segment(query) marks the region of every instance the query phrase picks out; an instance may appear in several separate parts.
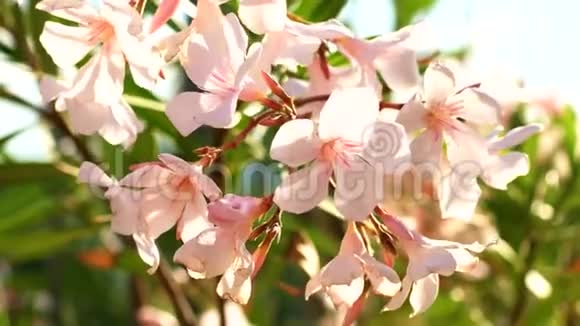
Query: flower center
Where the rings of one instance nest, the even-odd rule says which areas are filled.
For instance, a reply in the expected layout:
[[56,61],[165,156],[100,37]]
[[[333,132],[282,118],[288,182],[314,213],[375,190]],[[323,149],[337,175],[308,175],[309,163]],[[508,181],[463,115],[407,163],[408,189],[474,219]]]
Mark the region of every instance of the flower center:
[[444,103],[430,108],[427,113],[425,117],[425,122],[428,128],[437,132],[448,131],[453,130],[457,130],[458,116],[459,111],[462,109],[462,103],[458,101],[450,104]]
[[110,23],[104,20],[98,20],[89,24],[90,30],[88,37],[88,42],[100,42],[104,43],[112,39],[115,35],[114,28]]
[[360,143],[342,139],[333,139],[323,144],[320,149],[319,156],[320,159],[331,163],[336,163],[340,164],[345,167],[350,167],[350,163],[354,158],[356,156],[360,155],[362,151],[362,147]]

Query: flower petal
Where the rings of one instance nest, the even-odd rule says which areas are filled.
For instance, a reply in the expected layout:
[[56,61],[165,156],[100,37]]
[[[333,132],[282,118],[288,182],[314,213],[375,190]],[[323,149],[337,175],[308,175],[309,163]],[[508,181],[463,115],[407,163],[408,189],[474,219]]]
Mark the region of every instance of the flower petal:
[[367,162],[362,161],[353,163],[347,168],[339,164],[335,166],[334,171],[336,186],[334,197],[336,207],[341,214],[348,220],[360,221],[365,220],[376,205],[382,200],[383,180],[382,176],[377,176],[377,170]]
[[365,133],[367,129],[372,128],[378,116],[379,110],[379,102],[377,96],[372,88],[365,87],[359,88],[352,88],[337,90],[333,92],[320,113],[319,135],[322,140],[330,140],[339,138],[356,142],[362,142]]
[[71,124],[71,128],[75,133],[79,133],[85,135],[90,135],[96,132],[104,126],[109,116],[108,108],[100,104],[92,102],[84,102],[78,99],[75,98],[71,99],[65,99],[65,103],[69,116]]
[[421,101],[416,97],[405,104],[399,112],[396,119],[396,122],[404,126],[408,133],[412,133],[418,130],[420,130],[426,127],[425,121],[425,117],[428,112]]
[[116,188],[112,188],[104,195],[109,199],[112,214],[111,221],[111,230],[116,233],[124,235],[132,235],[139,232],[139,204],[140,192],[119,187],[118,187]]
[[90,32],[90,29],[86,27],[77,27],[69,26],[54,22],[45,22],[43,31],[39,38],[41,43],[56,65],[63,68],[68,68],[73,66],[83,58],[95,45],[95,43],[88,41]]
[[329,166],[322,162],[314,161],[311,165],[292,173],[284,178],[279,187],[275,190],[274,201],[282,210],[297,214],[301,214],[310,210],[317,206],[328,194],[328,185],[331,169]]
[[86,161],[81,164],[79,169],[78,176],[79,183],[80,182],[107,188],[112,186],[114,184],[114,180],[105,173],[100,167],[95,164],[91,162]]
[[523,126],[517,127],[511,130],[502,138],[493,140],[490,144],[489,149],[490,151],[495,152],[503,150],[520,144],[529,138],[543,130],[543,126],[540,124],[534,123],[536,124],[530,124]]
[[378,261],[371,256],[367,254],[362,257],[365,273],[371,284],[374,291],[379,294],[385,296],[394,296],[401,290],[401,282],[397,273],[390,267]]
[[351,307],[359,298],[362,294],[364,289],[364,277],[359,277],[352,280],[349,284],[337,285],[332,285],[328,287],[326,291],[331,300],[336,308],[344,306]]
[[392,311],[400,308],[403,304],[407,298],[414,282],[407,275],[402,281],[402,285],[400,291],[395,294],[390,300],[383,308],[383,311]]
[[306,119],[297,119],[288,122],[281,126],[273,139],[270,151],[270,155],[272,159],[279,161],[291,167],[297,167],[315,159],[318,153],[318,149],[316,145],[317,139],[315,132],[315,127],[313,121]]
[[253,32],[257,34],[263,34],[267,32],[279,31],[283,29],[285,25],[286,15],[286,0],[241,0],[238,13],[243,23]]
[[424,97],[429,108],[435,106],[445,103],[448,97],[452,95],[455,90],[455,79],[452,71],[447,67],[439,63],[431,63],[427,69],[424,76]]
[[443,218],[454,218],[466,221],[471,219],[475,211],[481,192],[476,179],[477,174],[471,173],[469,165],[464,165],[465,169],[458,165],[449,175],[441,178],[438,188],[439,202],[441,213]]
[[153,239],[144,234],[145,233],[139,233],[141,232],[133,234],[133,238],[136,244],[137,249],[140,257],[145,263],[152,267],[148,271],[149,274],[153,274],[157,269],[160,263],[160,254],[158,249]]
[[438,166],[441,159],[443,139],[442,135],[429,129],[427,129],[419,135],[411,142],[410,146],[412,161],[417,164],[425,163],[428,164],[433,164],[434,166]]
[[235,239],[233,233],[219,228],[211,228],[203,231],[195,238],[186,242],[175,252],[174,259],[175,262],[185,265],[190,276],[196,279],[211,278],[223,274],[232,263],[236,255],[235,250]]
[[413,309],[412,317],[424,312],[433,304],[438,294],[439,284],[439,278],[438,274],[432,274],[424,278],[415,282],[409,297],[409,301]]
[[251,254],[247,250],[242,244],[238,249],[239,253],[229,267],[225,272],[219,282],[216,289],[218,295],[225,299],[229,299],[239,304],[247,304],[251,295],[252,286],[252,282],[251,278],[254,266]]
[[384,55],[377,57],[373,62],[376,69],[381,75],[390,88],[396,90],[405,90],[417,87],[419,83],[419,69],[416,56],[413,50],[400,46],[393,46],[388,48]]
[[175,226],[181,216],[186,204],[185,198],[175,198],[181,194],[172,192],[171,193],[158,189],[146,189],[142,191],[141,208],[141,218],[145,221],[148,230],[147,234],[153,239],[155,239]]
[[179,220],[177,227],[177,233],[180,240],[186,242],[194,238],[205,230],[213,226],[208,220],[208,211],[207,204],[203,195],[199,192],[195,192],[191,201],[187,202]]
[[506,190],[508,184],[518,177],[528,174],[530,168],[528,156],[526,154],[517,152],[509,152],[508,154],[493,157],[485,167],[481,176],[485,183],[494,188],[502,190]]
[[453,96],[448,100],[451,102],[457,100],[461,100],[463,104],[463,108],[457,115],[471,123],[478,125],[488,125],[495,126],[500,123],[501,115],[501,108],[498,102],[493,98],[487,94],[475,88],[467,88],[458,94]]
[[84,1],[72,0],[44,0],[36,4],[36,9],[50,13],[52,15],[68,20],[82,24],[87,24],[98,17],[98,13],[92,8],[90,4]]

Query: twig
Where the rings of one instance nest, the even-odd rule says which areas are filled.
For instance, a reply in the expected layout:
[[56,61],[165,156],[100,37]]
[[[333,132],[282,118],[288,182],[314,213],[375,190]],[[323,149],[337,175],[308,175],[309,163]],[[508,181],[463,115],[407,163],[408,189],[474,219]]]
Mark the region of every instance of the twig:
[[[321,95],[312,96],[310,97],[298,98],[294,100],[294,103],[296,107],[300,107],[310,103],[322,101],[326,101],[330,98],[330,94],[323,94]],[[379,105],[379,109],[391,109],[400,110],[404,105],[404,103],[393,103],[385,101],[381,101]]]
[[156,274],[165,291],[169,297],[175,310],[176,316],[182,326],[189,326],[198,324],[196,318],[192,311],[187,298],[171,274],[171,269],[169,265],[165,260],[161,260],[159,267]]

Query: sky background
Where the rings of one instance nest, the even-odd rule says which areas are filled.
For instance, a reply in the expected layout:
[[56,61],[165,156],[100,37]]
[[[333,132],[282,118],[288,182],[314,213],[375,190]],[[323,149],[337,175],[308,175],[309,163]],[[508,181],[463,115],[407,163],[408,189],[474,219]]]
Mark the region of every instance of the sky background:
[[[471,69],[483,77],[494,72],[522,79],[532,91],[540,93],[553,92],[565,102],[580,107],[580,94],[577,79],[580,74],[580,38],[577,34],[580,30],[580,1],[576,0],[442,0],[430,11],[422,16],[432,29],[436,38],[434,44],[443,51],[457,49],[469,44],[472,48],[472,54],[469,60]],[[8,150],[20,160],[48,160],[52,141],[43,127],[38,125],[36,114],[0,101],[0,137],[16,130],[28,128],[7,145]],[[351,0],[341,15],[341,19],[348,22],[356,34],[362,37],[381,34],[393,30],[394,22],[392,2],[386,0]],[[16,66],[0,60],[0,83],[16,93],[36,103],[41,103],[35,80]],[[166,93],[170,82],[159,84],[159,92]]]

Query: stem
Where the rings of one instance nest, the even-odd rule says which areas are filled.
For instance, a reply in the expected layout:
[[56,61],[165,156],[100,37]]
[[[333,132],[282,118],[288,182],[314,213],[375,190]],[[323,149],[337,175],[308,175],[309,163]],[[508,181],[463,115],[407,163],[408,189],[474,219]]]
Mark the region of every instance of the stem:
[[182,326],[191,326],[197,324],[196,318],[191,309],[191,307],[183,291],[176,282],[171,274],[171,269],[168,263],[164,260],[162,260],[156,273],[156,275],[170,299],[174,308],[177,318]]
[[305,105],[313,102],[324,101],[328,100],[330,96],[330,94],[325,94],[321,95],[318,95],[309,97],[299,98],[294,100],[294,103],[296,107],[304,106]]
[[[322,101],[327,101],[330,96],[330,94],[323,94],[321,95],[317,95],[309,97],[300,98],[294,99],[294,103],[296,107],[300,107],[310,103]],[[381,101],[379,105],[379,110],[386,109],[391,109],[400,110],[404,105],[404,103],[394,103],[383,101]]]
[[269,118],[274,114],[270,111],[265,111],[252,118],[248,125],[236,136],[230,141],[222,145],[220,148],[222,152],[228,150],[232,149],[238,146],[242,142],[243,142],[250,132],[258,126],[261,122]]

